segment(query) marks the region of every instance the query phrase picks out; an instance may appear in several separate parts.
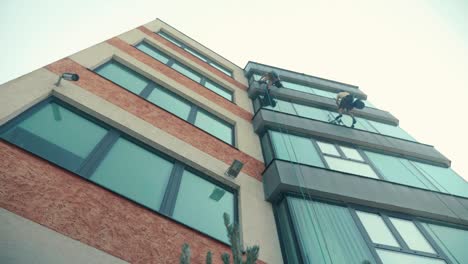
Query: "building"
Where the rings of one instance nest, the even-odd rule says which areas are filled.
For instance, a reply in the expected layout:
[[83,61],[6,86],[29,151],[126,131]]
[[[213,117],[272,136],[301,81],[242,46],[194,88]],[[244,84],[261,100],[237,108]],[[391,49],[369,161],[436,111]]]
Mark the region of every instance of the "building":
[[[338,91],[347,91],[362,99],[368,96],[355,86],[252,62],[241,68],[160,20],[156,20],[46,66],[0,86],[0,234],[3,241],[0,247],[1,263],[177,263],[183,243],[190,243],[193,263],[203,263],[207,250],[213,251],[216,262],[220,263],[220,254],[230,250],[221,215],[226,212],[240,225],[242,245],[260,245],[260,263],[468,263],[465,247],[468,243],[468,184],[450,168],[450,161],[432,146],[419,143],[398,126],[398,119],[389,112],[370,106],[356,112],[358,122],[355,129],[328,123],[336,115],[335,96]],[[262,106],[261,101],[265,94],[265,85],[256,81],[262,74],[275,70],[281,76],[284,88],[271,88],[278,105],[274,108]],[[224,174],[235,159],[245,164],[235,179]],[[78,81],[56,80],[64,73],[79,74]]]

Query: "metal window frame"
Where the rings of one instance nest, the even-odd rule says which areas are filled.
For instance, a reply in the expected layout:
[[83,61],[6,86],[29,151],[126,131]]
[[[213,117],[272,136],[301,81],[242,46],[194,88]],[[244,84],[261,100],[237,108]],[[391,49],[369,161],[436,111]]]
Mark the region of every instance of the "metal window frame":
[[[85,180],[141,206],[159,215],[167,217],[173,221],[207,236],[225,245],[229,244],[204,232],[172,218],[172,214],[174,209],[181,181],[182,173],[186,170],[191,172],[197,176],[212,183],[222,189],[233,194],[233,206],[234,216],[231,216],[234,223],[239,223],[238,200],[238,190],[217,181],[193,168],[192,168],[160,151],[155,149],[117,129],[52,95],[49,97],[34,105],[6,123],[0,126],[0,135],[16,126],[49,104],[54,103],[101,127],[108,130],[106,135],[99,141],[81,164],[79,168],[75,171],[69,169],[59,165],[43,157],[29,151],[21,147],[2,138],[0,140],[16,146],[20,148],[34,156],[51,163],[75,175],[79,176]],[[125,139],[161,158],[167,160],[173,164],[168,184],[166,187],[161,205],[159,211],[144,205],[105,186],[91,180],[90,177],[107,156],[107,155],[119,138]]]
[[[448,264],[454,264],[437,244],[428,232],[422,225],[422,221],[428,224],[432,222],[439,225],[455,228],[463,230],[468,230],[468,226],[463,226],[407,215],[369,207],[347,202],[339,201],[316,197],[303,197],[296,193],[283,193],[282,196],[273,203],[273,208],[277,225],[277,231],[280,241],[280,246],[283,242],[282,235],[278,226],[278,208],[281,202],[285,202],[289,196],[310,201],[329,204],[347,208],[353,220],[363,239],[368,246],[369,250],[377,264],[384,264],[380,258],[376,250],[379,249],[389,250],[395,252],[417,256],[443,260]],[[399,248],[373,243],[364,226],[357,215],[356,211],[361,211],[376,214],[381,217],[401,247]],[[399,218],[413,222],[422,235],[434,250],[437,254],[433,254],[410,249],[398,231],[393,225],[389,217]],[[303,257],[305,253],[302,250],[297,239],[297,231],[293,224],[289,208],[286,204],[289,229],[292,230],[292,235],[295,242],[294,247],[297,255]],[[283,258],[286,254],[283,245],[281,247]]]
[[[226,142],[212,134],[202,129],[195,125],[195,121],[196,113],[192,113],[195,111],[199,111],[200,107],[196,105],[192,102],[186,99],[166,88],[156,83],[122,63],[114,59],[110,59],[110,60],[97,67],[93,72],[103,78],[120,87],[125,90],[142,98],[149,103],[156,106],[161,109],[182,120],[189,123],[195,127],[214,137],[222,142],[236,148],[235,131],[235,125],[232,124],[213,114],[209,110],[203,109],[205,112],[219,122],[231,128],[231,132],[232,142],[230,143]],[[138,94],[134,93],[126,88],[116,83],[112,80],[96,72],[106,66],[106,65],[111,63],[115,63],[119,64],[128,69],[136,75],[146,79],[148,83],[146,87]],[[155,103],[147,99],[155,89],[161,89],[175,98],[189,105],[190,105],[191,109],[189,114],[189,118],[186,120],[161,107]]]
[[[152,48],[156,52],[161,54],[170,60],[166,63],[162,63],[164,64],[169,67],[181,74],[192,81],[201,85],[219,96],[232,103],[234,103],[234,92],[226,88],[213,80],[208,78],[202,74],[194,70],[183,63],[175,59],[171,56],[150,44],[144,39],[136,43],[133,47],[141,52],[142,52],[156,60],[157,59],[138,48],[139,45],[143,43]],[[221,95],[210,89],[205,86],[206,80],[208,80],[213,83],[219,86],[219,88],[227,93],[231,96],[231,100]],[[173,65],[177,65],[182,68],[186,70],[199,77],[200,77],[200,81],[196,81],[184,74],[180,72],[173,68]],[[158,60],[161,64],[162,62]]]
[[[233,71],[223,66],[204,55],[199,52],[193,48],[190,47],[184,43],[180,41],[166,32],[162,30],[155,32],[155,34],[159,35],[189,53],[190,53],[202,61],[208,64],[217,70],[230,77],[233,78]],[[195,53],[199,56],[195,56],[195,55],[191,53]],[[187,51],[192,49],[192,52],[191,52]],[[221,68],[222,70],[218,69],[217,67]],[[202,57],[203,59],[199,58]]]

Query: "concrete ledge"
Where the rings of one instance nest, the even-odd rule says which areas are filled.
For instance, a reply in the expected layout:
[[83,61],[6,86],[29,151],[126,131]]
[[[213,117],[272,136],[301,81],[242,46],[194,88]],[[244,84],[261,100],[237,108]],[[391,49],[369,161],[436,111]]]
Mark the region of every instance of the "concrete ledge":
[[320,168],[297,164],[279,160],[274,160],[263,174],[265,197],[268,201],[273,202],[283,193],[293,193],[304,194],[317,197],[384,209],[420,217],[425,217],[446,222],[468,225],[468,199],[456,196],[411,187],[393,183]]
[[352,93],[358,97],[362,99],[366,99],[367,95],[358,89],[358,87],[353,85],[343,83],[325,79],[313,76],[287,70],[271,66],[261,64],[249,61],[246,66],[244,70],[246,73],[246,77],[249,78],[253,73],[262,74],[273,70],[277,72],[280,76],[282,80],[291,81],[303,84],[309,84],[314,87],[321,88],[332,92],[345,91]]
[[[321,96],[316,95],[302,92],[290,89],[279,89],[275,87],[272,89],[272,93],[276,98],[284,100],[289,100],[301,104],[319,107],[328,110],[333,111],[337,111],[335,100]],[[392,125],[398,125],[399,121],[398,119],[388,112],[374,108],[369,108],[367,107],[361,110],[357,109],[353,110],[356,116],[362,117],[367,119],[376,121]],[[248,92],[248,94],[251,99],[255,99],[258,95],[262,95],[265,93],[264,89],[266,88],[260,86],[259,82],[251,82]]]
[[361,146],[367,149],[374,150],[385,153],[390,153],[405,157],[422,161],[440,166],[450,167],[450,160],[445,157],[432,146],[369,132],[331,124],[324,122],[273,111],[262,109],[254,116],[253,123],[254,129],[257,134],[263,133],[266,129],[280,127],[289,131],[307,135],[314,137],[318,137],[335,141],[344,142]]

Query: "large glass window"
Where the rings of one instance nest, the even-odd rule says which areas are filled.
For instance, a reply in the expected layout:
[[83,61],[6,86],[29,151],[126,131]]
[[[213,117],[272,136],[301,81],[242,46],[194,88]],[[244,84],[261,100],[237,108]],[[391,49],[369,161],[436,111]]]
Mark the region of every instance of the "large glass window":
[[424,228],[429,234],[433,239],[439,248],[444,252],[446,257],[452,261],[452,263],[468,263],[468,252],[467,248],[468,242],[468,230],[460,229],[452,227],[426,223],[423,223]]
[[206,180],[181,163],[168,157],[112,128],[105,128],[88,116],[56,99],[51,98],[35,106],[11,121],[0,127],[0,137],[16,145],[77,174],[114,192],[148,208],[163,214],[219,240],[229,243],[223,221],[223,213],[228,213],[233,221],[237,222],[237,215],[235,205],[235,192],[212,181]]
[[193,70],[179,62],[171,58],[156,48],[144,42],[142,42],[134,46],[138,49],[163,63],[172,68],[178,72],[194,81],[202,85],[206,88],[227,99],[228,100],[233,101],[233,93],[227,89],[216,83],[210,80]]
[[270,131],[271,141],[272,141],[275,157],[280,159],[287,160],[320,167],[324,167],[319,155],[310,139],[298,136],[282,133],[275,131]]
[[114,60],[113,60],[99,67],[95,70],[98,74],[106,78],[132,92],[136,94],[140,94],[143,89],[149,84],[149,80],[131,70],[129,68]]
[[359,211],[356,212],[361,222],[365,228],[369,236],[374,243],[396,247],[399,247],[399,245],[392,233],[383,220],[380,216],[376,214]]
[[159,210],[170,175],[173,167],[173,163],[166,160],[135,144],[120,137],[90,178],[91,180],[116,192],[148,207],[154,210]]
[[198,111],[196,117],[194,124],[198,127],[204,130],[220,139],[228,144],[232,144],[233,140],[233,134],[232,127],[224,122],[223,122],[204,111]]
[[178,40],[166,33],[161,31],[160,30],[157,34],[164,38],[183,49],[201,60],[207,63],[218,70],[227,75],[231,77],[233,76],[232,71],[220,65],[220,64],[213,61],[206,56],[197,51],[192,48],[189,47],[182,42]]
[[[124,88],[136,93],[140,96],[182,119],[183,119],[207,132],[225,142],[232,145],[234,144],[233,131],[233,126],[196,106],[192,103],[186,100],[165,88],[148,80],[145,83],[144,91],[132,89],[125,87]],[[130,75],[137,79],[146,80],[145,78],[123,65],[112,60],[106,64],[97,69],[98,73],[109,72],[105,69],[112,69],[112,74],[103,74],[104,77],[119,84],[123,82],[118,81],[123,78],[122,76]],[[191,116],[195,117],[195,114],[200,117],[195,120]],[[118,64],[118,68],[114,66]],[[193,115],[189,114],[193,111]],[[124,84],[127,85],[128,81]]]
[[[348,209],[344,207],[312,201],[291,197],[286,197],[287,201],[291,220],[299,246],[299,250],[302,254],[302,263],[320,264],[337,263],[364,263],[368,261],[373,264],[375,261],[369,249],[359,231]],[[279,217],[286,218],[284,209],[283,211],[278,211]],[[293,253],[289,253],[293,262],[291,263],[296,263]]]
[[402,158],[365,151],[366,156],[368,157],[386,180],[407,185],[461,196],[468,197],[468,183],[451,169],[422,163]]
[[106,129],[86,119],[55,102],[49,102],[38,105],[36,111],[13,127],[1,134],[0,137],[14,144],[69,170],[76,172],[86,158],[107,133]]
[[330,169],[363,176],[367,177],[376,178],[377,180],[378,176],[368,164],[353,161],[334,157],[326,156],[325,155],[325,159]]
[[175,205],[173,216],[175,219],[180,221],[199,230],[203,230],[208,234],[227,243],[229,242],[226,229],[224,225],[223,214],[227,212],[232,220],[235,216],[233,207],[234,203],[234,198],[233,194],[206,180],[199,177],[191,172],[187,171],[183,171],[179,192]]
[[410,249],[435,254],[437,254],[412,221],[391,217],[389,218]]
[[[338,116],[337,112],[327,110],[316,107],[286,101],[277,99],[277,107],[265,106],[264,108],[308,118],[325,122],[329,122]],[[356,117],[356,121],[355,128],[358,129],[370,132],[403,139],[416,142],[417,141],[400,127],[365,119],[366,118]],[[343,115],[341,119],[343,123],[349,126],[352,124],[352,118],[347,115]]]

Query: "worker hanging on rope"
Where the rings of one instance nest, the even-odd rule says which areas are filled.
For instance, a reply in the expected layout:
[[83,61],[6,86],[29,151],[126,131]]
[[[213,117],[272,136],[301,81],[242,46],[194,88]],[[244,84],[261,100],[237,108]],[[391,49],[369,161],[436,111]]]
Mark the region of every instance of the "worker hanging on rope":
[[263,106],[272,106],[273,108],[276,106],[276,102],[275,98],[271,95],[271,87],[274,86],[278,88],[282,88],[283,86],[280,80],[279,75],[274,71],[270,71],[272,72],[266,73],[262,76],[258,82],[261,84],[266,84],[265,95],[262,99],[261,97],[261,102]]
[[342,91],[337,94],[336,101],[338,108],[339,115],[333,120],[330,122],[337,124],[342,123],[341,119],[343,115],[344,114],[348,114],[352,119],[352,123],[351,128],[355,128],[354,127],[356,120],[352,111],[355,108],[359,109],[363,109],[365,106],[364,102],[359,99],[355,99],[353,95],[347,92]]

